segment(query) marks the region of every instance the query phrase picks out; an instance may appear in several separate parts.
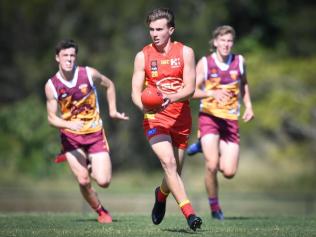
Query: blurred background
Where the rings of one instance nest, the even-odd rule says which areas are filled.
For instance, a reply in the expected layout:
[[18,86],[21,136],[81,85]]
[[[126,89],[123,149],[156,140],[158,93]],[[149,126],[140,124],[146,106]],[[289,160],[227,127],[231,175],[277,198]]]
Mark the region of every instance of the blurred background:
[[[110,121],[104,92],[99,89],[102,116],[110,146],[113,166],[113,180],[110,188],[106,190],[98,189],[100,197],[112,212],[150,212],[153,199],[153,188],[160,184],[162,173],[159,163],[144,137],[142,127],[142,115],[131,102],[131,79],[135,54],[150,40],[145,20],[147,13],[157,7],[170,7],[176,14],[176,31],[173,39],[183,42],[195,50],[196,60],[209,53],[209,40],[212,32],[218,25],[229,24],[235,28],[237,35],[234,51],[245,56],[248,69],[248,76],[256,119],[245,125],[241,120],[241,157],[238,175],[232,180],[220,179],[220,195],[223,208],[227,215],[288,214],[310,215],[316,213],[316,48],[316,2],[311,0],[257,0],[181,0],[165,1],[136,0],[132,1],[62,0],[1,0],[0,5],[0,149],[0,212],[17,211],[90,211],[82,199],[78,188],[66,163],[54,164],[53,159],[60,150],[59,132],[48,125],[45,103],[44,84],[58,69],[55,60],[55,45],[60,39],[71,38],[79,43],[78,61],[80,65],[88,65],[96,68],[115,82],[118,100],[118,108],[131,116],[128,122]],[[187,158],[183,173],[184,181],[193,204],[200,212],[208,211],[203,179],[204,168],[203,158],[201,154]],[[194,121],[191,142],[196,140],[198,101],[192,101],[191,105]],[[178,211],[174,201],[170,198],[169,211]]]

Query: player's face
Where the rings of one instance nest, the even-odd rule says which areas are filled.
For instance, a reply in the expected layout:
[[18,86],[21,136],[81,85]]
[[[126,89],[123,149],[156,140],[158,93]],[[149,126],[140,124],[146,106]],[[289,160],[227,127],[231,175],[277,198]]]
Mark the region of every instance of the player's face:
[[219,36],[215,39],[214,44],[217,49],[217,53],[221,55],[223,57],[225,57],[229,55],[233,46],[234,41],[233,36],[232,34],[228,33],[229,34],[221,35]]
[[60,50],[59,54],[57,55],[56,56],[56,60],[59,64],[60,68],[64,71],[70,72],[71,71],[72,71],[75,65],[76,61],[76,53],[75,48],[66,48],[68,49],[64,49]]
[[165,46],[168,42],[174,30],[174,28],[172,27],[168,27],[167,23],[167,19],[162,18],[164,19],[159,19],[151,22],[149,25],[149,29],[151,38],[155,46],[159,48]]

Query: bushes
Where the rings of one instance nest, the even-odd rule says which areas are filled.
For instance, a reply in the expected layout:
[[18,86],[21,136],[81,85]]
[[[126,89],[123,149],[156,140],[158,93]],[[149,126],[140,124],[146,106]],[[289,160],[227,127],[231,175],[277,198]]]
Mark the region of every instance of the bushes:
[[53,164],[52,161],[55,155],[60,150],[58,133],[48,125],[46,113],[46,109],[43,102],[37,96],[31,96],[22,100],[1,108],[0,113],[0,150],[1,176],[8,176],[22,174],[26,174],[37,177],[43,177],[50,174],[50,168]]

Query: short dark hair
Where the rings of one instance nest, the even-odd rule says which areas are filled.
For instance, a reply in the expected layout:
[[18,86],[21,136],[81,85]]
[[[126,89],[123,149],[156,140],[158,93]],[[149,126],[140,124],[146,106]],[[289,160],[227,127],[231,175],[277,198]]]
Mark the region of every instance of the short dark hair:
[[173,12],[168,8],[158,8],[153,10],[148,14],[147,19],[146,21],[148,25],[153,21],[160,19],[166,19],[167,21],[167,26],[170,27],[175,27],[175,17]]
[[61,50],[71,48],[75,48],[75,50],[76,54],[77,54],[79,50],[78,45],[74,40],[70,39],[64,39],[60,41],[59,41],[56,46],[55,48],[55,52],[57,56]]

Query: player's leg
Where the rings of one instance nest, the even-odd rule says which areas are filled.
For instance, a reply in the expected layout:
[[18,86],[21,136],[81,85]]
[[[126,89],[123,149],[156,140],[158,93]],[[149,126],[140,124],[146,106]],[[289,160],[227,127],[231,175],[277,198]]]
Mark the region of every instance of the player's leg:
[[177,171],[177,163],[171,142],[170,136],[162,134],[163,135],[158,135],[152,138],[150,141],[152,148],[155,153],[160,161],[161,164],[164,171],[164,179],[167,185],[166,188],[168,188],[171,192],[177,201],[187,198],[185,193],[182,181]]
[[89,154],[89,159],[91,160],[92,170],[91,175],[95,180],[100,187],[106,188],[110,185],[112,174],[112,169],[111,160],[108,152],[98,152],[100,153]]
[[[176,159],[170,136],[162,134],[154,137],[149,141],[151,145],[153,150],[159,159],[161,163],[162,167],[164,171],[164,179],[166,183],[168,188],[173,195],[179,205],[191,228],[194,229],[199,228],[202,222],[200,218],[196,217],[194,211],[190,202],[187,197],[182,180],[178,172],[178,166],[181,171],[180,165],[182,167],[184,150],[180,152],[180,154],[183,156],[179,159],[179,151],[175,153],[177,157]],[[152,221],[156,224],[159,224],[162,220],[161,218],[155,222],[155,217]],[[155,207],[157,202],[156,200],[152,215],[154,218],[155,216]],[[195,217],[190,218],[191,216]],[[189,224],[189,220],[191,221]]]
[[[150,143],[153,149],[160,161],[165,174],[161,185],[155,189],[155,203],[152,212],[152,220],[154,224],[160,224],[164,217],[165,213],[166,203],[166,199],[171,190],[175,186],[180,186],[176,184],[172,184],[178,180],[177,175],[177,167],[176,162],[173,151],[173,148],[171,144],[171,139],[169,135],[158,135],[150,139]],[[170,189],[170,178],[172,183]],[[172,178],[169,177],[172,175]]]
[[222,137],[220,144],[220,152],[221,154],[219,167],[221,171],[226,178],[233,178],[237,171],[239,158],[239,145],[240,141],[239,130],[238,121],[232,120],[227,120],[225,121],[225,125],[226,126],[222,125],[222,133],[221,137]]
[[230,142],[221,141],[220,144],[220,152],[221,154],[220,159],[219,168],[222,173],[226,178],[230,179],[234,177],[236,173],[238,168],[239,156],[239,144],[234,143]]
[[[178,203],[180,208],[181,208],[182,213],[183,213],[187,220],[187,222],[190,228],[195,231],[196,229],[201,227],[202,221],[202,220],[200,217],[196,216],[196,214],[191,204],[187,198],[187,201],[180,203]],[[180,176],[181,177],[184,161],[184,155],[185,151],[184,149],[175,147],[174,150],[175,148],[174,152],[177,163],[177,171]],[[186,144],[186,142],[181,144],[182,143],[180,142],[180,145],[178,144],[181,148],[181,145]],[[177,141],[179,141],[183,140],[180,138],[181,139]]]
[[[165,177],[164,177],[160,186],[155,189],[155,203],[154,207],[152,211],[152,219],[153,223],[158,224],[162,221],[165,214],[166,204],[167,198],[170,192]],[[176,149],[175,147],[174,151],[177,167],[177,171],[180,176],[182,171],[184,157],[184,153],[183,149]]]
[[[91,162],[91,176],[97,183],[101,187],[106,188],[110,185],[112,174],[112,169],[111,160],[109,154],[109,149],[106,137],[103,130],[90,136],[94,139],[92,140],[90,145],[86,147],[89,154],[89,159]],[[101,223],[112,223],[112,218],[109,212],[103,206],[99,200],[100,204],[96,210],[99,216],[97,220]]]
[[[100,187],[107,188],[110,184],[112,172],[111,160],[110,159],[108,152],[101,152],[97,153],[89,154],[89,157],[91,161],[92,170],[91,175],[95,180]],[[112,222],[112,218],[108,210],[104,208],[99,199],[99,205],[96,210],[99,216],[98,217],[98,221],[101,223],[110,223]]]
[[223,215],[220,207],[219,200],[219,190],[218,192],[219,187],[218,182],[217,175],[219,164],[219,135],[215,134],[207,134],[201,138],[202,148],[203,148],[203,152],[205,159],[205,185],[208,197],[208,200],[213,218],[219,219],[223,219]]
[[79,149],[65,153],[69,166],[77,180],[80,187],[80,190],[82,194],[85,199],[93,209],[97,209],[100,203],[96,195],[96,193],[92,187],[88,169],[86,160],[87,160],[86,154],[80,149]]
[[[179,149],[175,147],[174,148],[174,153],[176,161],[177,167],[177,171],[180,176],[181,176],[184,160],[184,151],[183,149]],[[170,191],[166,182],[165,178],[164,177],[161,185],[160,188],[162,190],[166,197],[170,192]]]
[[91,180],[89,176],[89,172],[87,164],[87,159],[86,155],[81,149],[77,149],[77,150],[69,152],[66,153],[67,160],[69,165],[79,184],[80,190],[84,198],[88,203],[91,207],[93,209],[100,215],[99,212],[101,211],[102,207],[102,206],[97,196],[96,192],[93,188],[91,184]]

